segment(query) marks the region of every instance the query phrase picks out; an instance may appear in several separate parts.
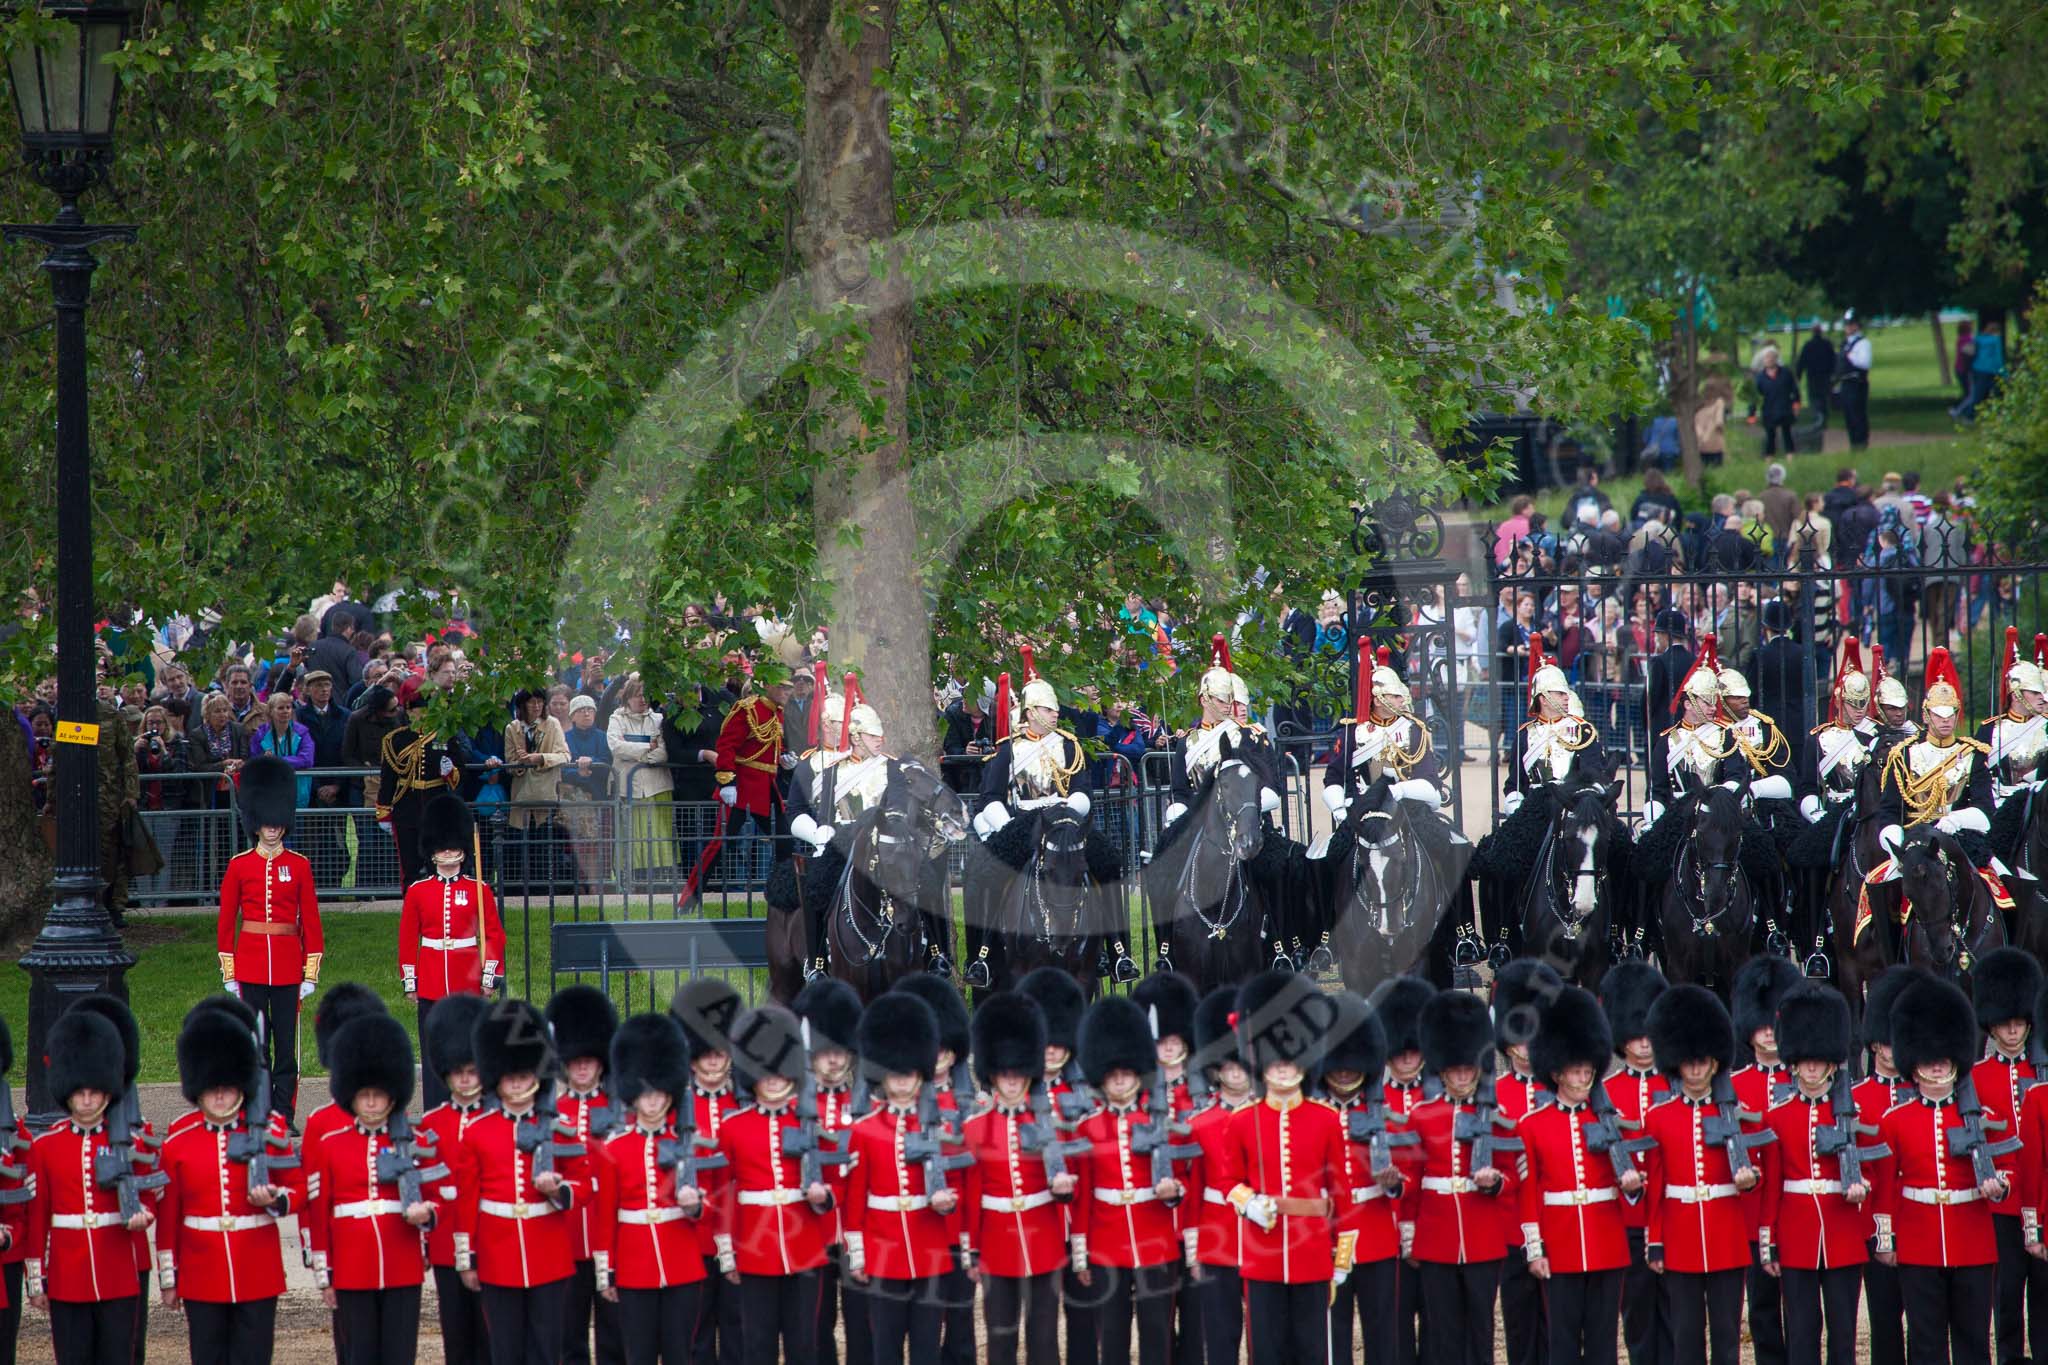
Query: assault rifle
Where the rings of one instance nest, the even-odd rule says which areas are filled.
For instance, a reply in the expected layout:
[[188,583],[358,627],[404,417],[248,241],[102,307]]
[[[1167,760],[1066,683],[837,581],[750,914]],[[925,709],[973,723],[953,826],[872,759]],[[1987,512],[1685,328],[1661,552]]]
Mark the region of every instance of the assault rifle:
[[532,1110],[515,1122],[515,1142],[517,1149],[531,1158],[531,1171],[535,1178],[554,1171],[557,1159],[581,1156],[586,1152],[585,1144],[574,1140],[577,1132],[558,1113],[552,1082],[543,1084]]
[[449,1169],[438,1157],[438,1136],[430,1130],[424,1131],[415,1130],[403,1110],[394,1110],[386,1122],[390,1145],[376,1155],[376,1177],[381,1182],[392,1181],[398,1185],[401,1204],[406,1210],[423,1201],[423,1182],[444,1180],[450,1175]]
[[1500,1152],[1522,1152],[1524,1148],[1520,1138],[1502,1135],[1502,1130],[1513,1132],[1514,1120],[1498,1113],[1494,1066],[1490,1059],[1481,1067],[1471,1113],[1457,1107],[1452,1133],[1455,1140],[1469,1142],[1472,1148],[1472,1169],[1476,1171],[1494,1166],[1494,1156]]
[[659,1139],[656,1150],[656,1164],[672,1171],[675,1186],[702,1189],[701,1172],[728,1167],[728,1159],[714,1141],[704,1138],[696,1127],[694,1097],[686,1093],[674,1110],[676,1118],[676,1137]]
[[167,1187],[169,1174],[157,1168],[147,1175],[137,1174],[136,1166],[157,1166],[157,1158],[141,1128],[138,1097],[131,1086],[127,1094],[110,1106],[107,1117],[108,1145],[95,1153],[94,1174],[95,1184],[116,1189],[123,1224],[144,1211],[142,1195]]
[[1068,1174],[1067,1158],[1087,1155],[1092,1145],[1085,1139],[1061,1137],[1062,1132],[1072,1133],[1072,1125],[1062,1126],[1054,1116],[1050,1097],[1045,1085],[1033,1086],[1030,1099],[1032,1120],[1020,1126],[1019,1143],[1024,1150],[1038,1153],[1043,1160],[1048,1182]]
[[1070,1057],[1059,1075],[1069,1088],[1058,1095],[1058,1107],[1061,1120],[1070,1125],[1087,1116],[1096,1107],[1093,1095],[1080,1071],[1077,1059]]
[[1152,1184],[1174,1178],[1174,1162],[1197,1159],[1202,1154],[1199,1145],[1192,1143],[1177,1143],[1173,1139],[1191,1135],[1190,1125],[1172,1116],[1170,1086],[1162,1072],[1154,1072],[1147,1093],[1148,1120],[1133,1127],[1130,1140],[1133,1156],[1150,1156]]
[[1993,1158],[2020,1150],[2023,1143],[2016,1137],[1994,1142],[1987,1136],[1986,1129],[1991,1126],[2004,1127],[2002,1121],[1985,1118],[1970,1072],[1962,1071],[1954,1094],[1962,1122],[1948,1130],[1949,1155],[1969,1158],[1976,1183],[1980,1184],[2000,1177]]
[[819,1116],[815,1079],[810,1067],[804,1066],[800,1082],[797,1103],[797,1125],[781,1129],[782,1156],[799,1158],[800,1182],[805,1190],[823,1180],[823,1167],[830,1165],[848,1166],[852,1159],[850,1151],[841,1149],[834,1138],[822,1129]]
[[300,1168],[302,1159],[293,1153],[289,1134],[277,1131],[271,1123],[271,1074],[267,1066],[258,1069],[252,1096],[244,1108],[246,1120],[243,1130],[230,1136],[227,1146],[228,1158],[247,1163],[249,1189],[278,1185],[273,1173],[279,1170]]
[[965,1169],[976,1163],[972,1152],[962,1151],[949,1155],[945,1151],[946,1146],[957,1142],[957,1136],[940,1115],[933,1087],[927,1084],[920,1091],[917,1110],[919,1131],[904,1137],[904,1153],[906,1160],[921,1164],[924,1168],[926,1197],[934,1196],[950,1188],[946,1172]]
[[1347,1120],[1347,1136],[1350,1142],[1368,1147],[1370,1173],[1376,1180],[1394,1168],[1391,1148],[1419,1145],[1420,1135],[1411,1131],[1391,1133],[1388,1124],[1406,1122],[1405,1116],[1390,1116],[1381,1097],[1374,1094],[1375,1084],[1369,1080],[1360,1103],[1350,1109]]
[[[1624,1119],[1614,1105],[1604,1086],[1596,1082],[1590,1099],[1591,1121],[1584,1127],[1584,1138],[1589,1151],[1608,1155],[1617,1188],[1628,1173],[1638,1171],[1633,1159],[1634,1152],[1648,1152],[1657,1145],[1655,1140],[1647,1137],[1623,1138],[1623,1131],[1640,1131],[1641,1123]],[[1639,1194],[1625,1197],[1632,1204]]]
[[1859,1122],[1846,1068],[1837,1068],[1829,1099],[1834,1109],[1834,1123],[1816,1132],[1815,1143],[1816,1155],[1833,1155],[1839,1158],[1840,1179],[1845,1189],[1856,1184],[1867,1184],[1862,1171],[1862,1161],[1879,1160],[1892,1154],[1885,1144],[1859,1146],[1859,1136],[1877,1134],[1878,1128]]
[[1775,1141],[1775,1133],[1768,1129],[1744,1133],[1741,1124],[1758,1122],[1761,1116],[1742,1109],[1734,1093],[1731,1080],[1724,1074],[1717,1073],[1712,1084],[1711,1098],[1716,1110],[1702,1119],[1702,1137],[1707,1144],[1725,1147],[1732,1173],[1756,1169],[1751,1153]]

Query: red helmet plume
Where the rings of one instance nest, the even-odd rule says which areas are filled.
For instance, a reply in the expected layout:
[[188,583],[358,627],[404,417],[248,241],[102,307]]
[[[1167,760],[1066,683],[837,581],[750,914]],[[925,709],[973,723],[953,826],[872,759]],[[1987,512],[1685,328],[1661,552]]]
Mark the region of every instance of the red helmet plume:
[[[999,742],[1010,736],[1011,687],[1011,675],[1006,671],[1000,674],[997,680],[995,703],[994,730],[995,739]],[[1029,669],[1029,646],[1025,650],[1027,674]]]

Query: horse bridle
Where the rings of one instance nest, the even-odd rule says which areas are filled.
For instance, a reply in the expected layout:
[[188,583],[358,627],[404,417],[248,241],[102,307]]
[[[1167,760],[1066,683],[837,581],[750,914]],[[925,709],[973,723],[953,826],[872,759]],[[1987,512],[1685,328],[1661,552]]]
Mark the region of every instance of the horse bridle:
[[[1396,811],[1363,811],[1356,819],[1359,826],[1366,820],[1385,821],[1391,827],[1386,839],[1370,842],[1365,839],[1363,829],[1354,825],[1353,864],[1355,870],[1372,868],[1367,854],[1392,849],[1405,853],[1409,850],[1398,829],[1391,828],[1396,819]],[[1395,903],[1383,880],[1375,877],[1378,905],[1381,918],[1380,933],[1392,933],[1389,919]],[[1375,907],[1358,893],[1366,878],[1362,875],[1354,875],[1351,888],[1353,901],[1369,911]],[[1420,884],[1419,876],[1411,875],[1407,889],[1410,904]]]
[[[1040,945],[1050,945],[1056,936],[1052,922],[1052,909],[1043,890],[1044,861],[1054,829],[1063,825],[1070,825],[1080,833],[1080,842],[1072,848],[1062,847],[1056,850],[1063,853],[1079,851],[1086,855],[1086,831],[1077,817],[1057,821],[1048,817],[1042,821],[1038,848],[1032,858],[1031,895],[1038,909],[1039,930],[1034,936]],[[1092,888],[1092,879],[1085,867],[1085,855],[1082,877],[1073,909],[1073,930],[1066,937],[1077,937],[1082,908]]]
[[[1552,910],[1562,926],[1566,940],[1576,940],[1587,919],[1598,913],[1598,906],[1582,915],[1577,912],[1572,897],[1566,889],[1575,887],[1577,882],[1591,878],[1597,888],[1606,875],[1610,838],[1608,829],[1596,824],[1593,844],[1595,855],[1593,867],[1566,871],[1558,855],[1561,829],[1553,828],[1550,851]],[[1559,820],[1575,819],[1571,804],[1560,807]],[[1584,795],[1584,790],[1566,799],[1573,803]]]
[[[1191,831],[1189,853],[1180,875],[1179,900],[1207,930],[1207,938],[1223,940],[1242,916],[1248,895],[1241,862],[1232,851],[1238,830],[1238,817],[1236,809],[1221,802],[1217,786],[1212,783],[1211,792],[1218,800],[1218,814],[1224,828],[1225,854],[1228,870],[1217,917],[1213,919],[1205,913],[1195,890],[1194,880],[1204,833],[1199,825]],[[1225,771],[1235,767],[1249,774],[1252,770],[1242,759],[1231,758],[1218,766],[1214,782],[1219,783]],[[1256,808],[1255,798],[1249,804]]]
[[[844,920],[865,950],[865,961],[872,963],[883,957],[890,938],[901,930],[895,913],[897,898],[878,877],[882,847],[910,843],[912,836],[885,834],[880,826],[889,818],[908,821],[906,814],[882,809],[876,820],[865,832],[869,844],[865,871],[879,898],[879,905],[867,914],[878,930],[872,938],[861,924],[861,905],[853,893],[853,876],[858,862],[850,856],[841,877],[835,908],[845,910]],[[912,916],[923,940],[923,916]]]
[[[1732,893],[1719,910],[1704,914],[1708,903],[1706,885],[1708,873],[1718,871],[1740,881],[1744,876],[1739,860],[1741,837],[1739,831],[1735,838],[1736,858],[1702,862],[1694,848],[1694,838],[1688,838],[1680,853],[1681,864],[1690,861],[1695,867],[1694,887],[1696,908],[1689,906],[1688,911],[1694,933],[1706,937],[1717,937],[1720,932],[1718,921],[1735,901]],[[1688,834],[1697,834],[1695,825]],[[1683,882],[1682,871],[1677,881]]]
[[[1975,890],[1968,884],[1975,871],[1962,871],[1952,867],[1948,855],[1937,845],[1930,845],[1930,855],[1949,894],[1948,920],[1949,942],[1946,954],[1937,956],[1931,938],[1928,943],[1930,960],[1945,971],[1967,969],[1969,925],[1958,918],[1973,901]],[[1916,913],[1914,917],[1924,926],[1927,920]]]

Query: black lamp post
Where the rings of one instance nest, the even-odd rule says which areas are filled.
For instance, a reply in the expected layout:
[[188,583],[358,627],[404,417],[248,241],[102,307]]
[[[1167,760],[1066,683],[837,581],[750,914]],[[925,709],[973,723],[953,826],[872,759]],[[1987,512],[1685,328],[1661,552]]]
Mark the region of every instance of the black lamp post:
[[0,225],[6,241],[33,241],[47,249],[42,264],[53,286],[58,371],[56,441],[58,732],[53,776],[58,841],[52,904],[35,943],[20,964],[32,977],[26,1075],[30,1115],[52,1113],[43,1059],[49,1027],[73,998],[100,989],[126,996],[125,970],[133,964],[102,903],[99,852],[91,499],[85,319],[97,242],[135,240],[133,226],[88,226],[78,208],[79,197],[103,178],[111,161],[120,73],[106,59],[124,44],[131,16],[124,3],[88,3],[36,5],[6,54],[29,174],[61,200],[58,215],[50,225]]

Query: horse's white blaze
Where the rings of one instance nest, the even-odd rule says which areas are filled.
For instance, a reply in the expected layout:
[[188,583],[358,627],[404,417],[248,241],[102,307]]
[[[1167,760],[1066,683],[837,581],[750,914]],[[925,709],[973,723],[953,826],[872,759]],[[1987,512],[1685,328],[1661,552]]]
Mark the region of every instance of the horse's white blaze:
[[1595,850],[1593,838],[1589,837],[1587,831],[1582,830],[1580,839],[1583,852],[1580,873],[1574,880],[1573,902],[1574,910],[1582,915],[1593,911],[1597,903],[1597,887],[1595,873]]
[[1383,934],[1392,932],[1389,921],[1390,911],[1386,876],[1391,863],[1391,855],[1375,847],[1368,854],[1368,860],[1379,895],[1379,931]]

